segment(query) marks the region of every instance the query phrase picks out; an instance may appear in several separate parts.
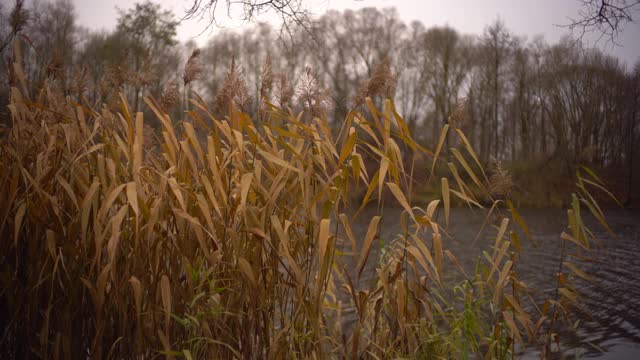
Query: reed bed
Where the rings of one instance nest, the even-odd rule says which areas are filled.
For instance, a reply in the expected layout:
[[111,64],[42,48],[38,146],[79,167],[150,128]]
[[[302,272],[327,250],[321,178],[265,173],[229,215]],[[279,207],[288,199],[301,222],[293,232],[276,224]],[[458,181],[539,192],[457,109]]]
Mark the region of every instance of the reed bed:
[[[390,100],[376,99],[367,91],[336,132],[321,109],[327,104],[309,95],[304,112],[296,113],[264,95],[259,121],[241,111],[230,88],[223,116],[195,94],[186,107],[184,119],[170,119],[163,101],[144,99],[152,117],[132,112],[122,95],[118,107],[96,109],[63,95],[47,84],[36,94],[29,94],[17,60],[14,67],[19,80],[10,95],[11,124],[0,146],[0,316],[3,329],[0,350],[3,358],[241,358],[512,358],[526,346],[539,346],[548,357],[557,345],[559,321],[570,318],[571,304],[580,300],[572,282],[589,276],[569,260],[593,247],[593,236],[581,219],[587,211],[605,224],[602,212],[587,190],[602,185],[595,175],[584,169],[567,213],[568,228],[558,238],[566,244],[551,298],[532,307],[529,287],[519,279],[517,268],[521,241],[529,241],[530,231],[508,199],[511,180],[498,163],[486,172],[462,130],[446,124],[431,151],[416,142]],[[494,245],[479,256],[475,273],[466,273],[446,244],[451,203],[455,200],[487,213],[487,218],[501,214],[492,230]],[[416,167],[431,168],[431,181],[441,182],[442,195],[423,205],[411,202]],[[401,233],[373,257],[372,249],[382,246],[378,229],[386,206],[402,206]],[[370,223],[363,239],[354,237],[355,220]],[[368,219],[359,219],[363,207],[375,208],[378,214]],[[365,267],[374,269],[373,281],[359,281]],[[345,311],[355,312],[355,324],[344,326]],[[447,159],[441,156],[446,143],[454,144]],[[182,97],[171,84],[174,103]],[[491,200],[489,208],[481,205],[483,197]]]

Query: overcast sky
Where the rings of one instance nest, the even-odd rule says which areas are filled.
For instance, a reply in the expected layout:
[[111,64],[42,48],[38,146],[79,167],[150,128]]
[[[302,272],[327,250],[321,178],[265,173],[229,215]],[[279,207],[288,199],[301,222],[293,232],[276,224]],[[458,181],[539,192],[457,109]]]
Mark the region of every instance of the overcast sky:
[[[398,0],[305,0],[313,13],[320,15],[330,9],[343,10],[349,8],[355,9],[369,6],[378,7],[396,7],[401,18],[408,23],[414,20],[419,20],[427,27],[435,25],[448,25],[465,34],[481,34],[486,26],[499,17],[514,34],[531,38],[541,34],[549,43],[554,43],[566,34],[570,34],[570,30],[560,26],[570,22],[569,17],[577,17],[581,0]],[[87,28],[111,30],[115,27],[118,14],[116,8],[128,9],[136,2],[128,0],[72,0],[75,4],[79,23]],[[603,39],[596,43],[597,37],[590,37],[586,39],[592,45],[598,46],[606,52],[617,56],[630,66],[640,59],[640,22],[627,25],[618,40],[618,47]],[[181,40],[193,39],[200,44],[206,43],[207,39],[222,29],[214,28],[203,32],[206,28],[207,23],[193,20],[182,22],[178,29],[178,35]],[[165,9],[171,10],[180,18],[194,0],[155,0]],[[241,29],[248,26],[221,16],[220,21],[224,29]],[[261,21],[270,21],[274,16],[262,15]],[[636,12],[636,19],[640,20],[640,12]]]

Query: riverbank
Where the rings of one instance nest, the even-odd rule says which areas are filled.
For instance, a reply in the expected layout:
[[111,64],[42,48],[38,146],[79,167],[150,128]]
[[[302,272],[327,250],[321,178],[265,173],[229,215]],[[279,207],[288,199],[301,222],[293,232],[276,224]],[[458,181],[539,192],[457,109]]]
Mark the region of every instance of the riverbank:
[[[576,173],[577,167],[568,165],[558,160],[537,160],[539,161],[519,162],[503,165],[511,176],[513,186],[509,195],[510,199],[517,208],[562,208],[567,206],[570,199],[570,194],[576,191],[577,183]],[[627,169],[593,167],[593,171],[602,181],[609,194],[590,184],[585,185],[591,187],[593,197],[601,207],[622,207],[634,209],[640,209],[640,180],[636,175],[630,183]],[[441,196],[441,182],[434,176],[429,183],[427,174],[420,174],[415,177],[414,200],[419,203],[426,203]],[[471,188],[478,193],[477,200],[490,205],[490,199],[475,188]],[[451,199],[453,207],[459,207],[466,206],[465,202],[454,196]],[[457,190],[454,179],[450,179],[451,186]],[[448,174],[445,169],[441,169],[440,174]],[[461,174],[462,179],[467,180],[465,176]],[[587,170],[582,169],[583,174]],[[614,196],[616,200],[612,198],[610,194]]]

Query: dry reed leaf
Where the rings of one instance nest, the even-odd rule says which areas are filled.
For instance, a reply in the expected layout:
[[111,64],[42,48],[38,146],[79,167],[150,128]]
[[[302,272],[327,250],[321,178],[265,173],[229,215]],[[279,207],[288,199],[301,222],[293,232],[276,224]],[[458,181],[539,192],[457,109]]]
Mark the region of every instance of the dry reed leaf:
[[402,333],[406,333],[406,318],[405,314],[407,293],[403,279],[398,279],[395,284],[396,290],[396,301],[398,316],[397,314],[399,326]]
[[433,174],[435,169],[436,165],[438,159],[444,143],[446,139],[447,131],[448,133],[449,126],[447,123],[443,128],[440,134],[440,135],[436,148],[436,150],[432,164],[431,170],[431,174]]
[[105,222],[105,218],[108,214],[109,210],[110,210],[112,205],[119,195],[122,190],[128,185],[126,184],[121,184],[109,192],[102,202],[102,204],[98,212],[97,217],[103,222]]
[[128,202],[137,218],[139,216],[138,195],[137,191],[136,184],[135,182],[130,182],[126,184],[126,193]]
[[240,187],[241,199],[240,208],[244,209],[246,207],[247,195],[248,195],[251,184],[251,182],[253,178],[253,174],[251,173],[247,173],[242,175]]
[[369,255],[373,241],[377,233],[378,225],[381,219],[381,216],[374,216],[371,220],[366,233],[360,253],[360,257],[356,269],[359,278],[365,265]]
[[433,237],[433,253],[435,261],[436,269],[437,274],[439,279],[442,279],[443,259],[443,251],[442,238],[439,233],[434,232]]
[[387,186],[391,191],[394,196],[404,209],[409,215],[416,224],[418,223],[414,213],[402,191],[396,184],[391,182],[387,182]]
[[450,194],[448,180],[447,178],[442,178],[441,181],[441,188],[443,199],[444,208],[445,214],[445,220],[447,228],[449,226],[450,210]]
[[257,284],[255,276],[251,266],[249,262],[244,258],[239,256],[237,264],[239,270],[249,282],[252,288],[256,289],[257,288]]
[[473,149],[470,142],[464,134],[461,129],[455,129],[456,132],[463,142],[467,151],[471,156],[478,166],[482,172],[485,179],[485,180],[489,181],[488,180],[485,173],[484,172],[484,168],[480,162],[478,157],[474,150]]
[[509,219],[507,218],[503,218],[497,234],[496,239],[494,246],[494,248],[498,248],[500,242],[502,242],[503,237],[507,229],[509,223]]
[[86,238],[90,212],[92,203],[95,195],[96,195],[99,188],[100,184],[97,178],[95,178],[91,185],[84,198],[83,199],[81,207],[82,208],[81,219],[81,226],[83,238]]
[[436,271],[435,267],[433,263],[430,263],[431,266],[428,265],[421,251],[416,247],[412,245],[411,244],[408,248],[407,246],[407,252],[411,254],[427,273],[430,278],[432,279],[436,279],[437,277],[434,271]]
[[510,245],[510,243],[506,241],[505,242],[504,241],[500,247],[501,248],[494,248],[494,252],[495,254],[492,258],[488,259],[489,261],[492,265],[492,267],[488,276],[487,275],[487,280],[489,281],[497,270]]
[[578,276],[590,282],[594,283],[594,281],[593,277],[588,275],[587,273],[580,269],[574,264],[570,262],[564,260],[563,265],[564,265],[568,268],[574,273]]
[[121,225],[128,211],[127,206],[122,206],[119,210],[111,220],[111,236],[107,244],[107,250],[111,267],[114,272],[116,271],[116,253],[120,242],[121,234]]
[[170,323],[170,317],[172,309],[172,299],[170,281],[167,275],[162,275],[160,283],[161,296],[161,300],[163,305],[163,307],[165,314],[165,331],[168,336],[169,332],[168,331]]
[[19,207],[16,213],[14,223],[14,247],[17,246],[18,240],[19,235],[23,219],[26,212],[26,203],[22,203]]
[[172,354],[170,342],[168,336],[161,329],[157,329],[158,337],[160,340],[164,350],[167,359],[174,359],[174,357]]
[[479,180],[467,162],[457,149],[453,148],[452,147],[451,151],[456,158],[467,172],[468,174],[476,184],[482,191],[486,191],[485,188]]
[[293,166],[287,162],[270,153],[265,151],[259,150],[258,152],[263,158],[264,159],[270,162],[297,173],[301,173],[301,170],[298,168]]
[[502,314],[507,326],[516,340],[521,344],[523,344],[524,343],[516,324],[513,318],[513,314],[509,312],[503,310]]
[[139,174],[143,161],[144,132],[143,112],[137,112],[135,120],[135,128],[134,139],[132,149],[132,167],[131,171],[135,182],[139,184]]
[[498,280],[496,284],[494,293],[493,297],[494,303],[498,303],[500,295],[501,295],[506,284],[507,279],[512,267],[513,262],[511,260],[507,260],[504,265],[499,275]]
[[177,183],[177,180],[173,177],[172,177],[168,179],[168,183],[180,206],[182,211],[187,211],[186,204],[180,188]]
[[389,166],[389,162],[387,158],[386,157],[382,157],[380,161],[380,165],[379,170],[377,174],[378,175],[377,179],[378,193],[378,200],[379,204],[382,199],[382,191],[383,187],[387,174]]
[[57,257],[56,254],[56,249],[55,232],[49,229],[46,230],[47,247],[52,258],[54,259]]
[[440,200],[432,200],[427,206],[426,214],[429,220],[433,219],[435,213],[440,202]]
[[460,264],[457,259],[451,251],[447,250],[444,251],[444,252],[449,258],[456,267],[465,278],[469,279],[469,277],[464,270]]
[[350,222],[346,214],[343,213],[338,215],[343,225],[346,234],[348,239],[349,239],[352,249],[353,255],[355,257],[357,253],[357,244],[351,227]]
[[71,186],[63,177],[58,175],[56,179],[58,182],[63,188],[69,197],[72,201],[76,208],[76,210],[80,210],[80,206],[78,203],[76,195]]
[[96,297],[95,298],[95,305],[97,313],[102,313],[103,306],[105,301],[105,290],[107,283],[107,279],[111,269],[111,267],[108,263],[102,270],[99,275],[97,279],[95,290]]
[[319,226],[318,240],[319,260],[320,268],[324,267],[327,248],[328,247],[330,232],[330,219],[321,219]]
[[141,283],[135,276],[131,276],[129,280],[129,281],[131,285],[134,296],[134,300],[136,308],[136,313],[139,317],[142,313],[142,288]]

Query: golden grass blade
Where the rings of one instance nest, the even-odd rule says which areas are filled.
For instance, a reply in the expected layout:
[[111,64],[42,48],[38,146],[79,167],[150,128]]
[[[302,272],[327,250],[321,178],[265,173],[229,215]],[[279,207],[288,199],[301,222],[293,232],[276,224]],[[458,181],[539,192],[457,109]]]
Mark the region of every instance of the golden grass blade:
[[444,143],[446,138],[447,133],[449,128],[449,124],[446,124],[443,128],[440,134],[440,135],[436,148],[432,164],[430,178],[432,177],[440,154]]
[[135,124],[135,136],[132,149],[132,169],[131,169],[134,181],[139,184],[139,172],[143,162],[143,113],[139,111],[136,115]]
[[342,149],[340,154],[339,161],[338,160],[339,165],[342,165],[349,155],[352,154],[354,148],[356,143],[357,135],[354,128],[352,126],[349,130],[349,136],[346,144]]
[[259,150],[258,152],[263,158],[264,159],[271,163],[276,164],[282,167],[292,171],[300,174],[301,172],[300,168],[295,167],[281,159],[270,153],[265,151]]
[[126,186],[128,184],[121,184],[110,191],[108,195],[104,199],[98,213],[97,217],[103,222],[105,222],[105,217],[116,199],[121,192]]
[[131,285],[134,296],[134,300],[136,309],[136,313],[139,317],[141,313],[142,315],[142,288],[141,283],[138,278],[134,277],[136,276],[131,276],[129,280],[129,282]]
[[243,210],[246,206],[247,198],[251,184],[252,178],[253,178],[253,174],[251,173],[247,173],[242,175],[240,187],[241,197],[241,201],[240,206]]
[[391,182],[387,182],[387,186],[391,191],[394,196],[404,209],[409,215],[416,224],[418,223],[415,217],[413,210],[409,205],[403,193],[400,189],[396,184]]
[[481,191],[486,192],[485,188],[462,155],[457,149],[453,148],[452,147],[451,151],[456,158],[460,163],[474,182],[479,188]]
[[384,158],[381,158],[379,170],[377,174],[378,174],[377,183],[378,181],[378,202],[380,202],[382,198],[382,191],[385,180],[389,166],[389,161],[386,157],[382,157]]
[[373,241],[377,233],[377,229],[381,218],[380,216],[374,216],[371,220],[361,249],[360,256],[356,269],[359,278],[363,270],[369,255]]
[[187,209],[186,207],[186,203],[182,194],[182,192],[180,188],[177,183],[176,178],[172,177],[168,179],[168,183],[180,206],[181,210],[185,211],[185,213]]
[[507,199],[506,203],[513,218],[523,231],[528,239],[533,242],[533,238],[527,225],[523,218],[522,218],[513,205],[514,204],[510,201],[512,200]]
[[138,196],[137,192],[136,183],[134,182],[130,182],[126,184],[126,193],[129,205],[130,205],[136,217],[138,217],[140,212],[138,204]]
[[99,275],[97,279],[95,290],[96,297],[95,298],[95,302],[96,312],[101,313],[105,302],[105,291],[107,283],[108,276],[111,270],[111,267],[108,263],[102,270]]
[[329,267],[327,251],[329,247],[330,229],[330,219],[322,219],[319,224],[318,241],[318,261],[319,269],[316,287],[316,303],[319,303],[320,299],[321,293],[323,289],[327,272]]
[[428,265],[422,253],[416,246],[410,245],[407,249],[408,253],[409,253],[414,257],[427,273],[431,279],[438,279],[438,278],[435,272],[435,266],[431,261]]
[[439,279],[442,279],[443,261],[443,253],[442,238],[439,233],[434,232],[433,237],[433,255],[435,260],[436,270]]
[[192,148],[194,149],[198,158],[199,164],[204,165],[204,157],[205,157],[199,142],[197,138],[196,132],[193,126],[190,122],[184,122],[183,125],[185,129],[185,132]]
[[26,211],[26,203],[22,203],[19,207],[16,213],[14,223],[14,247],[16,247],[18,242],[18,239],[23,219],[25,215]]
[[115,272],[116,261],[116,255],[120,241],[121,235],[121,225],[127,213],[128,209],[126,206],[122,206],[116,214],[111,220],[111,236],[107,244],[107,250],[112,270]]
[[58,175],[56,178],[58,182],[63,188],[69,197],[71,199],[77,210],[80,210],[80,206],[79,206],[77,198],[70,184],[62,177]]
[[447,178],[442,178],[441,180],[441,184],[444,208],[445,216],[445,222],[448,229],[449,224],[450,212],[450,194],[448,180]]
[[57,257],[56,254],[56,245],[55,234],[52,230],[48,229],[46,231],[47,247],[52,258],[54,259]]
[[498,280],[495,287],[494,295],[493,299],[496,304],[498,303],[500,295],[503,293],[503,290],[506,285],[507,280],[513,264],[511,260],[507,260],[504,265],[503,268],[499,274]]
[[346,214],[343,213],[338,215],[341,221],[344,228],[346,234],[351,244],[353,255],[354,257],[357,256],[357,246],[355,238],[351,227],[350,222]]
[[520,344],[524,343],[516,324],[513,318],[513,314],[509,312],[505,311],[503,311],[503,317],[507,326],[514,337]]
[[251,287],[251,288],[256,289],[257,287],[257,282],[254,273],[250,264],[245,258],[241,257],[238,258],[238,264],[237,262],[238,269],[249,283]]
[[480,162],[478,157],[466,136],[464,134],[461,129],[456,129],[456,131],[459,136],[463,142],[467,151],[478,166],[482,173],[484,177],[485,181],[488,181],[486,174],[485,175],[483,167]]
[[170,281],[167,275],[162,275],[160,283],[161,293],[161,298],[165,314],[165,333],[169,335],[170,317],[172,309],[172,299]]
[[498,232],[496,236],[496,240],[494,246],[494,248],[498,248],[500,243],[501,243],[508,226],[509,222],[509,218],[503,218],[501,222],[501,224],[498,230]]
[[583,279],[593,283],[594,281],[593,277],[590,276],[585,272],[572,263],[564,260],[563,264],[579,277],[583,278]]
[[81,226],[83,237],[84,238],[86,237],[91,207],[94,197],[96,194],[100,184],[97,178],[94,178],[94,180],[86,194],[82,202]]

